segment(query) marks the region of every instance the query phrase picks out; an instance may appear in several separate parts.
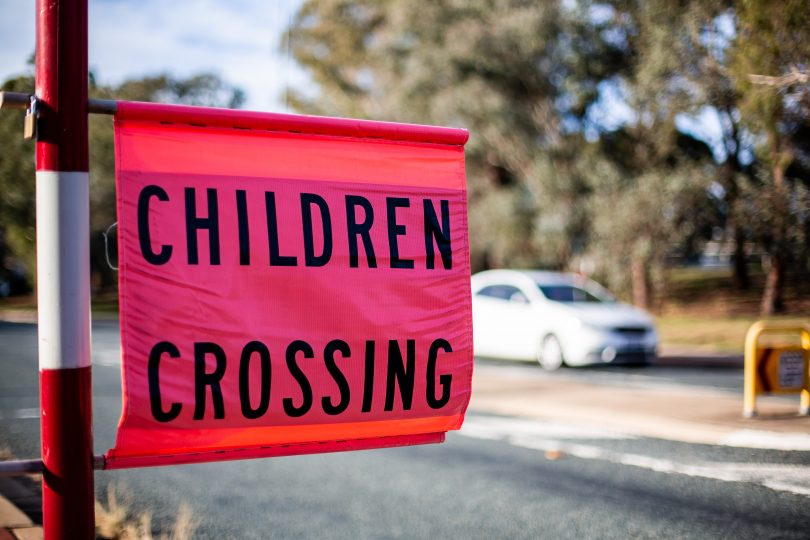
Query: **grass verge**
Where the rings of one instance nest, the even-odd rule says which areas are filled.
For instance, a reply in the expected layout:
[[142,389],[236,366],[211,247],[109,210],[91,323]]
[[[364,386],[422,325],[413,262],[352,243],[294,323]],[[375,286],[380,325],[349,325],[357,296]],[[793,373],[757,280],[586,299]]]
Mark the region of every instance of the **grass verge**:
[[[804,324],[810,326],[810,276],[803,274],[789,274],[784,296],[787,310],[785,314],[773,317],[763,318],[757,314],[764,284],[764,274],[756,268],[751,268],[751,287],[745,291],[734,288],[730,269],[724,268],[712,269],[691,267],[671,269],[667,297],[662,299],[656,320],[662,345],[673,347],[693,347],[709,352],[743,354],[746,331],[758,320],[766,320],[786,325]],[[794,336],[789,343],[798,343],[798,337]]]
[[107,540],[190,540],[193,536],[198,524],[187,504],[181,503],[177,512],[174,523],[168,533],[162,533],[156,537],[152,535],[152,518],[150,512],[133,512],[131,496],[119,486],[112,485],[107,489],[106,504],[97,500],[95,504],[96,526],[96,537]]
[[[656,322],[660,337],[661,344],[665,347],[676,347],[695,348],[709,352],[733,354],[742,354],[744,350],[745,335],[752,324],[761,319],[753,316],[745,317],[709,317],[677,315],[673,316],[665,316],[656,317]],[[810,319],[790,316],[784,317],[772,317],[765,320],[787,325],[794,325],[799,324],[810,325]],[[779,339],[780,344],[787,339],[788,344],[799,344],[797,336]]]

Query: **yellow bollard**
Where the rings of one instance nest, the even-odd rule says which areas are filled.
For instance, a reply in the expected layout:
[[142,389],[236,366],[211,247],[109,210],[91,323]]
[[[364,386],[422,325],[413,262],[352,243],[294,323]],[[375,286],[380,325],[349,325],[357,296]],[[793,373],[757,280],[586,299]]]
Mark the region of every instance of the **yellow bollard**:
[[[743,416],[749,418],[756,415],[756,398],[758,394],[772,393],[779,394],[789,394],[800,393],[800,405],[799,414],[806,415],[810,414],[810,327],[802,325],[787,325],[759,320],[747,331],[745,343],[744,374],[744,397]],[[759,339],[765,334],[798,334],[800,338],[800,345],[773,345],[769,347],[759,347]]]

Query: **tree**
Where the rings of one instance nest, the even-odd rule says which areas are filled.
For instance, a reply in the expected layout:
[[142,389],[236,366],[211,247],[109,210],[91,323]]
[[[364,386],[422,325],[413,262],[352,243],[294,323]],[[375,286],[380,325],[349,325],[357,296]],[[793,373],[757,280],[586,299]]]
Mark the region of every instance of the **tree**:
[[[35,266],[35,217],[34,146],[33,141],[23,139],[23,111],[4,111],[0,115],[0,191],[4,194],[0,198],[0,281],[9,283],[16,276],[23,275],[28,278],[26,283],[9,292],[25,292],[33,282],[29,279]],[[32,93],[34,85],[33,76],[20,76],[5,81],[2,86],[3,91]]]
[[[99,115],[91,115],[89,125],[90,150],[91,222],[92,239],[91,244],[92,269],[96,289],[108,289],[117,285],[117,276],[107,263],[106,248],[102,233],[116,222],[115,159],[112,122],[110,117]],[[110,87],[93,84],[92,77],[89,91],[90,97],[214,107],[239,108],[244,101],[244,94],[240,89],[233,87],[212,74],[198,74],[182,80],[167,73],[124,81],[119,85]]]
[[[746,241],[757,241],[770,255],[771,265],[763,298],[763,313],[772,313],[781,303],[781,296],[786,266],[795,252],[808,253],[801,239],[806,237],[807,223],[801,224],[805,189],[796,178],[808,178],[801,139],[807,130],[809,95],[806,75],[797,66],[806,64],[805,26],[800,22],[787,23],[792,11],[804,13],[798,5],[782,4],[776,12],[761,2],[734,2],[727,0],[672,2],[655,0],[628,2],[620,0],[614,3],[633,19],[635,42],[633,48],[638,52],[630,94],[654,97],[657,107],[665,106],[678,114],[707,115],[713,113],[719,121],[719,145],[714,148],[718,164],[711,173],[725,228],[732,233],[734,281],[738,288],[747,288],[749,282],[744,245]],[[767,176],[780,177],[769,163],[775,148],[767,142],[783,138],[784,175],[794,179],[789,193],[772,189],[774,181]],[[780,40],[759,21],[762,31],[746,29],[741,19],[752,16],[752,10],[773,17],[783,33],[790,33],[790,39]],[[752,75],[750,63],[762,58],[761,52],[755,52],[766,42],[770,44],[770,66],[779,76]],[[752,90],[755,83],[771,87],[770,104],[758,109],[755,103],[764,104]],[[776,137],[765,135],[767,123],[756,120],[766,111],[783,119],[770,121],[770,126],[778,126]],[[780,106],[791,102],[789,117],[781,116]]]
[[614,24],[615,38],[625,50],[628,67],[608,82],[633,113],[619,126],[600,130],[596,144],[581,165],[590,185],[588,253],[596,263],[596,269],[615,290],[630,290],[635,305],[647,308],[665,283],[664,277],[669,258],[679,253],[683,246],[693,245],[710,220],[718,216],[707,190],[710,180],[722,177],[707,144],[678,129],[679,115],[706,107],[709,94],[714,100],[730,99],[721,80],[713,76],[708,66],[711,54],[707,32],[713,31],[714,20],[722,11],[717,6],[690,2],[669,2],[662,0],[636,1],[618,0],[602,6]]
[[588,206],[591,221],[588,253],[596,263],[596,270],[614,291],[630,291],[633,304],[646,309],[652,307],[655,294],[664,288],[665,273],[669,260],[712,212],[706,189],[713,167],[711,152],[705,143],[678,132],[673,125],[653,125],[648,128],[643,125],[630,126],[605,135],[595,144],[591,154],[582,162],[592,183]]
[[798,0],[768,3],[751,0],[740,0],[737,7],[738,31],[731,59],[731,73],[735,86],[742,97],[740,107],[744,124],[758,138],[757,153],[762,164],[759,174],[769,180],[770,189],[766,193],[766,199],[771,203],[770,232],[765,241],[770,260],[760,311],[765,315],[784,310],[783,291],[790,254],[789,241],[791,234],[791,192],[796,183],[785,174],[801,150],[793,144],[810,123],[808,111],[808,80],[810,52],[810,13],[805,2]]
[[[22,138],[22,111],[4,111],[0,118],[0,187],[4,194],[0,201],[0,281],[18,268],[22,268],[31,284],[36,264],[35,235],[34,144]],[[112,118],[100,115],[91,115],[89,123],[90,155],[90,191],[91,267],[95,289],[113,288],[117,282],[116,275],[107,264],[104,242],[101,233],[116,221],[115,182],[115,168]],[[119,86],[103,86],[96,84],[91,74],[90,97],[163,102],[193,105],[239,107],[245,98],[241,90],[230,86],[213,75],[201,74],[183,80],[164,74],[126,81]],[[34,77],[24,76],[10,79],[3,84],[3,89],[16,92],[33,93]]]
[[[443,0],[432,2],[380,2],[372,0],[310,0],[305,2],[288,32],[294,55],[317,83],[318,93],[294,96],[293,104],[303,112],[461,126],[472,131],[467,149],[470,226],[474,269],[496,266],[589,267],[589,257],[606,280],[631,291],[638,304],[649,304],[670,257],[687,251],[696,253],[715,227],[732,232],[735,282],[740,289],[749,285],[745,244],[755,239],[772,254],[768,290],[781,290],[777,269],[800,257],[808,263],[810,226],[805,203],[810,167],[810,152],[801,149],[810,136],[806,31],[800,2],[786,2],[774,11],[762,3],[727,0],[572,0],[548,0],[539,4],[517,0]],[[683,128],[683,119],[713,113],[720,122],[719,144],[710,149],[706,139]],[[790,159],[780,161],[784,177],[793,178],[789,197],[769,193],[775,152],[771,140],[780,140],[779,153],[790,147]],[[752,86],[759,83],[782,109],[754,107]],[[755,52],[757,39],[771,45],[770,57]],[[778,112],[777,121],[761,121],[766,111]],[[629,111],[618,119],[617,104]],[[615,208],[633,209],[616,215]]]
[[320,92],[312,98],[294,94],[293,105],[303,112],[451,125],[469,128],[471,136],[467,151],[473,258],[475,266],[566,266],[578,244],[568,240],[582,231],[585,219],[578,201],[586,184],[566,174],[584,140],[579,133],[588,109],[598,97],[598,83],[624,67],[621,48],[615,46],[606,32],[607,22],[586,17],[590,3],[571,5],[556,1],[493,0],[421,2],[394,2],[327,0],[305,2],[289,30],[293,54],[316,82]]
[[740,94],[735,86],[728,69],[729,55],[735,41],[734,14],[730,0],[696,0],[675,3],[662,0],[639,2],[635,10],[654,14],[644,17],[641,32],[647,36],[647,43],[641,44],[638,71],[641,91],[670,87],[673,107],[680,114],[715,116],[719,129],[719,143],[715,148],[718,165],[712,173],[713,180],[720,189],[725,228],[732,236],[733,252],[732,256],[733,282],[737,289],[746,289],[751,287],[744,242],[750,237],[744,213],[745,202],[742,198],[741,183],[750,183],[755,178],[754,168],[751,164],[753,147],[742,126],[739,111]]

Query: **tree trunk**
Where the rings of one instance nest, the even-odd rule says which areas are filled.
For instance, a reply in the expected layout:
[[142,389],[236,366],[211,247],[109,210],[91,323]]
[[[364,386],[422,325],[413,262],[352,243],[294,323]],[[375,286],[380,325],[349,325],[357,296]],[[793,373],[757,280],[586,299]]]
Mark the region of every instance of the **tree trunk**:
[[[733,235],[733,252],[732,257],[733,285],[736,290],[747,290],[750,286],[750,278],[747,268],[746,256],[744,247],[745,239],[745,233],[739,216],[738,203],[740,189],[735,175],[742,170],[737,151],[740,145],[736,128],[732,132],[735,153],[730,153],[723,165],[721,176],[726,193],[726,201],[729,207],[729,214],[727,224]],[[730,111],[727,116],[731,118]]]
[[785,277],[785,266],[780,248],[776,249],[771,259],[771,264],[767,276],[760,311],[761,315],[765,316],[774,314],[784,310],[783,292]]
[[740,290],[746,290],[750,288],[750,277],[747,268],[747,263],[745,249],[745,235],[742,227],[737,224],[736,220],[732,225],[734,246],[734,250],[732,258],[733,266],[733,284],[735,289]]
[[778,162],[773,168],[775,197],[774,204],[774,217],[773,240],[771,252],[771,264],[766,279],[760,311],[762,315],[770,315],[785,310],[783,295],[787,259],[785,251],[785,244],[787,233],[787,197],[784,179],[784,167]]
[[643,309],[648,309],[649,303],[649,287],[646,269],[643,259],[635,258],[631,260],[631,274],[633,301],[634,305]]

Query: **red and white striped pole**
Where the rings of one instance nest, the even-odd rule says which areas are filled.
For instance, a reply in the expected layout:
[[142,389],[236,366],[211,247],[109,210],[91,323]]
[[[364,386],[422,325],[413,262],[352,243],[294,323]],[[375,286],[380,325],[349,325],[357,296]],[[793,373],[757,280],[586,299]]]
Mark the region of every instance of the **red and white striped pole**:
[[42,460],[44,465],[43,482],[43,525],[45,539],[94,539],[94,499],[91,396],[89,236],[89,186],[87,108],[88,67],[87,46],[87,0],[37,0],[36,91],[40,116],[37,132],[36,155],[37,271]]

